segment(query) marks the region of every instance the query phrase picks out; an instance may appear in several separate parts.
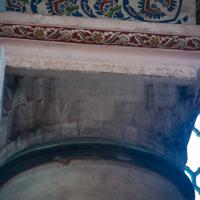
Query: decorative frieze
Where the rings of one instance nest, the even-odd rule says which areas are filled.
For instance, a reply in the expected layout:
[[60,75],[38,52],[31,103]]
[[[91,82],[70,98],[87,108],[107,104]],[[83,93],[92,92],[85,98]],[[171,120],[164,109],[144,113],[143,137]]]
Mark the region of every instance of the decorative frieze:
[[80,43],[84,44],[107,45],[123,46],[134,47],[155,48],[166,49],[174,49],[187,50],[200,51],[200,36],[192,36],[176,35],[166,34],[146,33],[118,31],[105,30],[85,29],[74,28],[60,27],[55,27],[36,25],[12,24],[0,24],[0,37],[27,39],[35,40],[52,41],[68,43]]

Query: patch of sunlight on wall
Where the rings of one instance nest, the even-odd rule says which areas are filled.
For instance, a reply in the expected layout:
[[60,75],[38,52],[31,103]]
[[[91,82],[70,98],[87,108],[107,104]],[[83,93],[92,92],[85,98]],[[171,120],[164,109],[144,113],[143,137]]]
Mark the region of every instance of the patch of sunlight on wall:
[[[190,140],[188,144],[187,150],[188,154],[188,160],[186,166],[190,168],[188,170],[187,167],[185,172],[188,177],[189,177],[195,188],[196,189],[195,194],[195,200],[200,200],[200,162],[200,158],[199,154],[200,150],[200,116],[199,114],[195,123],[195,127],[193,131],[192,132]],[[198,189],[198,193],[197,191]]]

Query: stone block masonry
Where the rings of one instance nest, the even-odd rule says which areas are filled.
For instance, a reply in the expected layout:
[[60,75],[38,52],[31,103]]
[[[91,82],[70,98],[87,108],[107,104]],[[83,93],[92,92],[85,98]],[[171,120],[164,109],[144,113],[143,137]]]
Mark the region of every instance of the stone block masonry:
[[[151,149],[173,160],[183,169],[186,159],[186,154],[185,149],[195,117],[193,114],[193,108],[192,104],[195,91],[195,82],[190,82],[185,80],[173,79],[161,79],[154,77],[108,74],[67,73],[62,77],[37,77],[8,75],[6,78],[4,101],[4,107],[8,120],[4,125],[7,129],[7,143],[16,143],[16,148],[20,149],[31,143],[35,143],[73,137],[99,137],[135,143]],[[9,149],[9,155],[13,153]]]

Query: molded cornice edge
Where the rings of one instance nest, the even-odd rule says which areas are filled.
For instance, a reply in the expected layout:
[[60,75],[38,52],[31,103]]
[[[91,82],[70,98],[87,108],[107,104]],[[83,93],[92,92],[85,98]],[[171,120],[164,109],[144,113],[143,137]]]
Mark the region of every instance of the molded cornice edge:
[[200,27],[191,25],[178,25],[150,23],[142,23],[126,21],[99,19],[88,19],[71,17],[55,16],[47,16],[6,12],[8,13],[0,13],[0,44],[5,47],[7,70],[12,71],[24,72],[24,69],[32,70],[31,75],[38,71],[66,71],[119,73],[128,74],[158,76],[192,79],[196,79],[196,73],[199,68],[200,58]]

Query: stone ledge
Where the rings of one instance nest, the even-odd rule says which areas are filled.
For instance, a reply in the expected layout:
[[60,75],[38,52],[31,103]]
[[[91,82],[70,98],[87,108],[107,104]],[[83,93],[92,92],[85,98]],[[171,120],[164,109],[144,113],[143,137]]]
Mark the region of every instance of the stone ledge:
[[200,27],[196,25],[190,25],[168,24],[157,23],[145,22],[123,21],[118,20],[104,19],[98,19],[92,18],[90,19],[73,17],[57,16],[45,16],[38,14],[28,14],[8,12],[4,13],[0,13],[0,23],[4,24],[8,23],[9,24],[14,24],[35,25],[54,26],[63,27],[67,27],[85,29],[110,30],[114,31],[131,32],[152,33],[172,35],[176,35],[195,36],[200,37]]
[[100,73],[104,72],[109,73],[132,74],[141,75],[167,77],[171,77],[191,79],[196,79],[196,74],[199,68],[200,58],[200,52],[189,52],[172,50],[148,49],[120,47],[76,44],[64,44],[52,42],[51,43],[38,41],[9,39],[0,38],[0,43],[4,46],[6,54],[6,61],[8,68],[6,69],[13,73],[14,71],[23,72],[28,69],[30,74],[38,73],[40,76],[43,70],[46,73],[51,71],[58,72],[70,71],[79,72],[93,72]]

